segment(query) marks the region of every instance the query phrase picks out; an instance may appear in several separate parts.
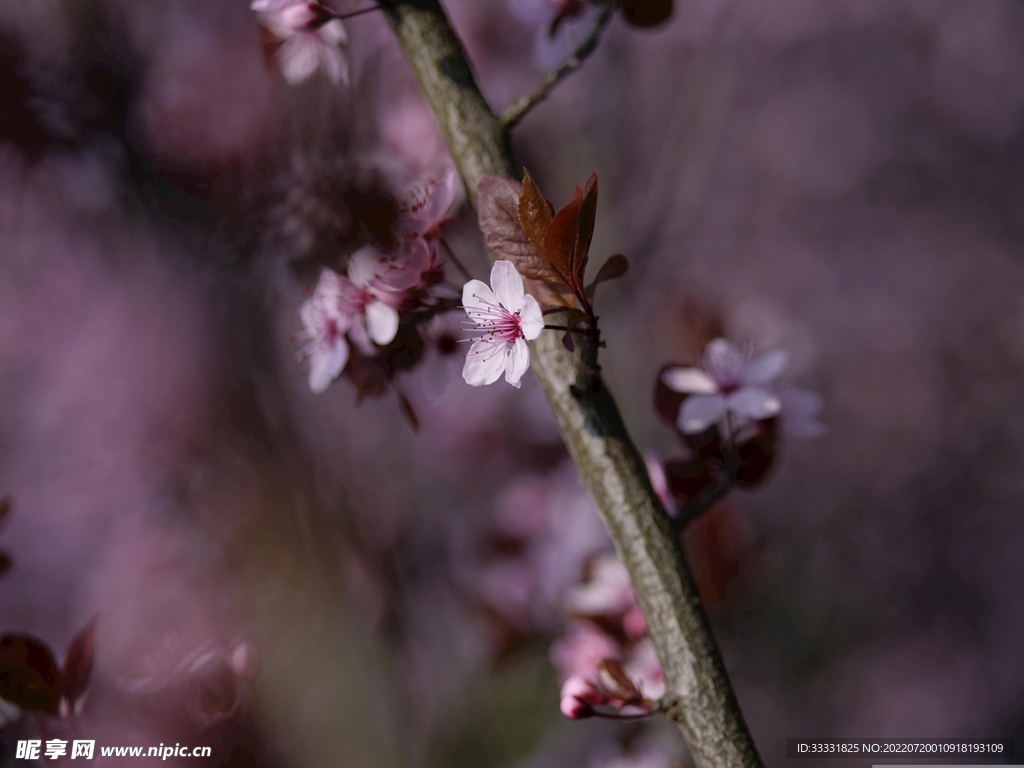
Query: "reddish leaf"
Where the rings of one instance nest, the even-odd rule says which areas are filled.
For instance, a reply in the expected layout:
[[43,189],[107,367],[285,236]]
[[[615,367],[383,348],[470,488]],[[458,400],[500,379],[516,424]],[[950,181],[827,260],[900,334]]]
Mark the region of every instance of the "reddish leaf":
[[522,185],[510,179],[494,176],[489,176],[482,179],[478,187],[478,222],[488,248],[497,258],[510,260],[524,277],[547,282],[561,280],[537,251],[520,222],[520,204]]
[[718,481],[717,476],[706,463],[698,459],[671,459],[665,463],[664,469],[669,490],[677,506],[681,509],[704,493],[714,488]]
[[571,331],[567,331],[563,336],[561,341],[565,349],[571,353],[575,351],[575,346]]
[[617,279],[627,273],[629,265],[626,257],[621,254],[617,254],[610,257],[601,267],[591,284],[586,288],[587,297],[592,298],[599,284]]
[[576,281],[573,269],[583,198],[578,189],[573,200],[555,214],[545,233],[543,244],[543,252],[549,263],[562,277],[563,281],[575,289],[580,286],[580,281]]
[[95,630],[98,617],[93,617],[73,639],[68,647],[62,671],[64,696],[68,703],[69,712],[75,712],[75,703],[85,692],[88,686],[94,663],[95,641]]
[[518,217],[522,227],[537,253],[542,255],[545,253],[544,244],[546,233],[553,217],[553,209],[550,203],[543,196],[528,172],[524,168],[524,180],[522,186],[522,190],[518,203]]
[[578,286],[582,287],[596,220],[596,210],[598,194],[598,178],[596,172],[593,172],[582,189],[578,188],[576,195],[582,197],[577,227],[577,235],[573,254],[572,273]]
[[638,702],[644,700],[636,686],[623,669],[617,659],[605,658],[599,663],[597,671],[598,682],[612,697],[627,703]]
[[623,14],[627,22],[638,27],[651,27],[659,25],[667,21],[673,13],[673,0],[621,0]]
[[13,499],[9,496],[4,496],[0,501],[0,526],[3,525],[13,506]]
[[0,550],[0,576],[4,575],[10,568],[12,564],[10,556]]
[[57,713],[61,696],[61,673],[48,647],[39,640],[25,635],[10,634],[0,637],[0,697],[26,710]]

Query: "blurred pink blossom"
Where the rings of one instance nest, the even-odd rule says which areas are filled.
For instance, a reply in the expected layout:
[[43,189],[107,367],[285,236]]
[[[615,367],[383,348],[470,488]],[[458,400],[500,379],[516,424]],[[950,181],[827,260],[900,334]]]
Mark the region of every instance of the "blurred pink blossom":
[[335,17],[334,13],[319,3],[299,0],[254,0],[249,7],[257,13],[261,23],[280,43],[275,55],[285,80],[294,85],[305,81],[321,67],[335,86],[348,82],[348,60],[343,48],[347,43],[347,33],[341,20]]
[[562,680],[578,677],[591,680],[595,679],[598,666],[603,659],[621,659],[622,649],[617,641],[590,621],[575,621],[568,632],[551,645],[550,657]]
[[324,269],[321,273],[318,283],[311,296],[300,308],[300,317],[304,327],[299,336],[304,340],[303,355],[309,359],[309,387],[315,393],[321,393],[340,375],[349,358],[349,347],[345,335],[352,323],[352,316],[341,312],[342,277],[330,269]]
[[760,420],[776,416],[782,407],[779,398],[765,387],[785,368],[788,356],[785,352],[775,351],[754,356],[749,349],[742,350],[723,338],[718,338],[709,343],[701,367],[669,368],[663,375],[663,381],[670,389],[688,395],[678,415],[678,426],[685,434],[699,434],[713,425],[734,416],[740,421],[731,425],[732,429],[751,420]]

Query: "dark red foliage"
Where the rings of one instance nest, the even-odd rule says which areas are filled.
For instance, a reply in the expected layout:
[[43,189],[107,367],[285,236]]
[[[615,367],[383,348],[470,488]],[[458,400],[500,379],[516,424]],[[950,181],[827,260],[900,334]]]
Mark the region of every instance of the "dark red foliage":
[[57,713],[62,693],[62,675],[52,653],[44,643],[30,636],[11,633],[0,637],[0,697],[26,710],[53,714]]

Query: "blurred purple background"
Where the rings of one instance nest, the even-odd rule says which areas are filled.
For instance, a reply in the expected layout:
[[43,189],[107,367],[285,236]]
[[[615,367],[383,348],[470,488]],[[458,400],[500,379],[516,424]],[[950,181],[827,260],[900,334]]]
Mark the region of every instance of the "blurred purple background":
[[[582,578],[588,557],[609,547],[571,468],[537,382],[472,390],[460,380],[461,356],[430,351],[420,368],[399,378],[422,423],[414,434],[392,395],[359,402],[347,379],[314,397],[296,360],[297,307],[318,271],[376,236],[403,187],[451,165],[441,137],[381,16],[372,13],[348,21],[353,82],[340,90],[321,77],[293,89],[265,64],[257,24],[245,0],[50,1],[1,4],[0,285],[0,491],[15,501],[0,542],[15,564],[0,581],[0,630],[33,633],[62,654],[73,633],[98,612],[97,668],[81,728],[103,744],[211,743],[217,764],[303,766],[652,766],[691,763],[671,726],[564,721],[547,647],[564,625],[560,594]],[[680,0],[669,26],[641,33],[614,20],[595,56],[515,131],[516,152],[557,205],[595,168],[602,178],[594,257],[627,253],[630,275],[602,289],[603,368],[639,446],[671,454],[675,440],[650,407],[657,370],[694,354],[702,318],[719,315],[730,338],[791,352],[790,379],[823,394],[826,437],[788,444],[771,480],[754,493],[735,493],[687,543],[743,708],[768,766],[784,764],[787,737],[1015,738],[1024,750],[1024,567],[1019,552],[1024,543],[1024,303],[1024,6],[1010,0],[858,0]],[[501,0],[446,1],[492,106],[503,108],[539,82],[533,28]],[[487,272],[473,213],[463,204],[449,241],[479,278]],[[8,713],[0,739],[4,767],[34,721]]]

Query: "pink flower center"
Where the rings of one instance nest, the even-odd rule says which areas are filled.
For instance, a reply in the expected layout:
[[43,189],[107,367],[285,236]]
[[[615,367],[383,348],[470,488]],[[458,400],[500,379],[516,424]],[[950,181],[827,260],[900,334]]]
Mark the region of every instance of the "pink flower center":
[[482,340],[489,342],[498,342],[511,343],[525,336],[522,327],[520,312],[512,313],[499,303],[481,300],[485,307],[484,309],[476,309],[473,314],[478,327],[474,329],[482,334]]

